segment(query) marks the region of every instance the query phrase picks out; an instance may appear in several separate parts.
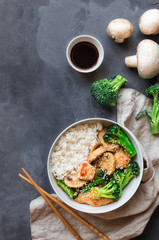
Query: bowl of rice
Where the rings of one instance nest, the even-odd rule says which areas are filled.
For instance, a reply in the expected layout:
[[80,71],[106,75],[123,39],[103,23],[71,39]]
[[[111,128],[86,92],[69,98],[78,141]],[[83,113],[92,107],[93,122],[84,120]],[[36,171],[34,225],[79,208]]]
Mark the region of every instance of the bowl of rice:
[[[130,200],[137,190],[140,184],[142,178],[143,168],[143,159],[141,150],[139,142],[131,131],[116,122],[107,119],[101,118],[92,118],[88,119],[85,119],[77,122],[64,129],[55,140],[52,145],[49,152],[47,164],[47,168],[49,180],[52,187],[55,192],[60,199],[69,206],[79,211],[89,213],[95,214],[106,213],[114,210],[120,207]],[[108,128],[110,126],[115,124],[119,125],[124,132],[127,136],[133,145],[135,149],[137,154],[132,159],[137,162],[140,168],[140,173],[138,177],[131,180],[124,190],[120,199],[119,200],[107,205],[97,206],[96,207],[86,204],[85,203],[81,204],[75,201],[71,198],[61,189],[57,183],[57,180],[62,181],[67,174],[72,173],[78,169],[81,163],[86,162],[89,154],[90,150],[94,144],[98,142],[98,132],[104,128]]]

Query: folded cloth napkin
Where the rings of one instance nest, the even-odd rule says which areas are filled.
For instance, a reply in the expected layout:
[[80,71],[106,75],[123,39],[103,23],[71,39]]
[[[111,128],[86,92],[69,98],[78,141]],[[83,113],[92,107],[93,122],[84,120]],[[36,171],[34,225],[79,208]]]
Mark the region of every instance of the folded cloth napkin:
[[[132,131],[135,135],[141,144],[144,158],[144,170],[142,182],[134,196],[123,206],[116,210],[106,214],[96,215],[96,216],[78,212],[82,217],[89,221],[92,225],[96,226],[112,240],[127,240],[136,236],[142,233],[153,212],[159,203],[159,188],[157,185],[157,181],[159,181],[159,135],[152,135],[151,133],[149,124],[144,116],[137,121],[135,119],[136,114],[142,109],[147,109],[150,113],[152,109],[152,101],[133,89],[121,89],[122,97],[119,98],[117,106],[117,118],[118,122]],[[32,239],[45,240],[55,239],[62,240],[71,240],[75,239],[74,237],[67,229],[64,225],[52,211],[48,205],[45,202],[41,196],[31,202],[30,206],[31,220],[31,229]],[[95,240],[102,239],[90,230],[64,210],[56,205],[57,208],[79,234],[84,239]]]

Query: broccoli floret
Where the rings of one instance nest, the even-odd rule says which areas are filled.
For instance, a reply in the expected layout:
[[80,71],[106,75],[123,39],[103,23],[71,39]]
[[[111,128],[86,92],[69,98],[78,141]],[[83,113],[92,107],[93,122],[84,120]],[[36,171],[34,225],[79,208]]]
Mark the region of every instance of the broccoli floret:
[[129,183],[132,178],[135,178],[139,176],[140,172],[140,168],[137,162],[130,160],[130,161],[124,170],[124,172],[125,176],[123,181],[122,182],[122,189]]
[[114,172],[113,177],[114,177],[116,181],[119,186],[120,190],[120,192],[119,196],[121,197],[122,193],[122,191],[125,187],[130,181],[132,178],[136,178],[140,173],[140,169],[138,163],[134,161],[130,160],[130,161],[126,167],[125,169],[121,170],[118,169]]
[[128,152],[131,158],[132,157],[136,155],[136,151],[134,147],[126,135],[118,125],[113,125],[109,127],[106,132],[104,136],[103,137],[104,141],[107,142],[114,143],[118,144],[124,148],[124,150]]
[[146,90],[146,94],[148,95],[152,95],[153,97],[153,104],[152,115],[150,116],[147,112],[146,110],[142,110],[137,114],[136,119],[137,121],[143,113],[146,117],[150,123],[151,127],[151,130],[152,134],[158,134],[159,132],[159,83],[158,83],[154,85],[153,85],[147,89]]
[[64,183],[62,181],[58,180],[57,183],[67,194],[68,195],[72,198],[74,199],[75,198],[78,196],[78,193],[73,189],[69,187]]
[[91,197],[94,199],[100,199],[102,197],[106,198],[110,198],[114,200],[118,200],[119,198],[119,194],[120,192],[118,184],[117,184],[115,179],[113,178],[111,178],[109,182],[105,186],[101,188],[97,187],[92,187],[91,190]]
[[114,177],[116,181],[119,186],[120,192],[119,196],[121,197],[123,188],[123,183],[125,176],[125,174],[123,170],[118,169],[114,172],[113,177]]
[[91,87],[91,94],[95,99],[97,102],[98,103],[104,106],[108,107],[112,107],[116,105],[116,103],[117,99],[121,96],[118,92],[119,88],[125,83],[128,81],[120,75],[118,75],[109,80],[105,79],[98,81],[94,82]]
[[83,188],[82,192],[85,193],[93,187],[102,184],[100,185],[104,186],[108,183],[110,178],[104,171],[100,170],[97,174],[97,176],[93,181],[88,183],[84,189]]

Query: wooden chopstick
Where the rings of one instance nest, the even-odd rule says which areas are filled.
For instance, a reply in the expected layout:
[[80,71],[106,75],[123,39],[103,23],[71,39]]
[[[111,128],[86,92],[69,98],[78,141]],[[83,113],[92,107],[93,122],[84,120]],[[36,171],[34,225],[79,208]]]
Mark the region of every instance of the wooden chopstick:
[[[110,238],[109,238],[101,232],[96,228],[93,226],[83,218],[79,215],[73,211],[65,204],[60,201],[56,198],[52,196],[52,195],[46,192],[46,191],[39,187],[43,193],[47,196],[53,201],[63,208],[64,209],[74,217],[79,220],[79,221],[85,225],[97,234],[102,238],[105,240],[110,240]],[[31,181],[22,175],[20,173],[19,176],[30,184],[33,185]]]
[[50,201],[47,197],[42,191],[39,186],[35,183],[28,173],[26,172],[24,168],[22,168],[22,170],[29,179],[32,184],[42,196],[51,208],[61,220],[65,225],[71,232],[75,237],[76,239],[81,240],[82,240],[82,239],[72,227],[68,222],[61,214],[56,208]]

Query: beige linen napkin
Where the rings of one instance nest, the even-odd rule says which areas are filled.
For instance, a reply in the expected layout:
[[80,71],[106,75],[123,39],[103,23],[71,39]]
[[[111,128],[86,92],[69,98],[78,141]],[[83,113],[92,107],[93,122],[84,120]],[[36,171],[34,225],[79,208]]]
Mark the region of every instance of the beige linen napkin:
[[[113,240],[127,240],[136,236],[142,233],[153,212],[159,203],[159,187],[156,185],[159,180],[159,135],[152,135],[151,133],[149,124],[144,116],[137,121],[135,119],[136,114],[142,109],[148,109],[148,112],[151,112],[151,100],[133,89],[121,89],[122,97],[118,99],[117,112],[117,119],[119,123],[125,126],[133,132],[141,144],[144,158],[144,170],[142,182],[136,193],[126,204],[115,211],[105,214],[95,216],[78,212],[83,217],[99,229]],[[31,202],[30,206],[31,220],[31,232],[33,240],[49,240],[53,239],[64,240],[75,240],[74,236],[68,231],[64,225],[52,211],[45,202],[41,196]],[[62,214],[77,231],[83,239],[94,240],[94,239],[98,240],[102,239],[62,209],[56,205]]]

